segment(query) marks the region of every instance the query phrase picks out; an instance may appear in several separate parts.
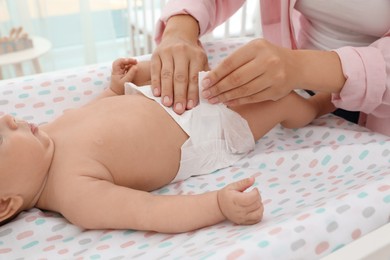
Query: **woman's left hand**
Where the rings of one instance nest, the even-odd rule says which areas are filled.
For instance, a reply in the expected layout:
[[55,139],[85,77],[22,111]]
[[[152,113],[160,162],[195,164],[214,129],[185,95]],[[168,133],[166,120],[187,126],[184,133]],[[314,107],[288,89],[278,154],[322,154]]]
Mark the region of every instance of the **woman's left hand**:
[[298,85],[297,68],[293,58],[295,52],[289,49],[276,46],[263,39],[257,39],[248,43],[234,52],[223,61],[214,69],[209,72],[202,82],[203,90],[201,95],[213,104],[218,103],[225,103],[226,105],[233,106],[242,104],[259,102],[267,100],[277,100],[287,95],[287,94]]

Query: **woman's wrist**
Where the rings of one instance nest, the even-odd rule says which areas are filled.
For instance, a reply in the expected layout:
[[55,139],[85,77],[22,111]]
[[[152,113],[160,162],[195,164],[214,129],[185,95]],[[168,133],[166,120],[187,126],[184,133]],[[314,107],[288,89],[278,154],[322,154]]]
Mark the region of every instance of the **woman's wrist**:
[[298,88],[331,93],[339,93],[344,85],[346,80],[346,79],[343,73],[341,62],[337,53],[332,51],[308,50],[292,50],[292,58],[296,71],[293,71],[297,74],[296,83]]
[[162,36],[162,40],[164,40],[164,38],[175,37],[181,38],[187,40],[194,42],[197,42],[199,35],[200,30],[199,25],[196,19],[190,15],[186,14],[182,14],[180,15],[176,15],[169,18],[167,22],[166,27]]

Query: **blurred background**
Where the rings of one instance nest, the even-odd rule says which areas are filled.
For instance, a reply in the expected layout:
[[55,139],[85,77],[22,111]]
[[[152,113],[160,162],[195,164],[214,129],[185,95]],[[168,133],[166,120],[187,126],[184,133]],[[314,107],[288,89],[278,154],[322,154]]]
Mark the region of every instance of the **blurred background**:
[[[137,56],[151,53],[155,45],[153,40],[154,28],[156,22],[166,1],[158,0],[0,0],[0,79],[4,79],[31,74],[84,66],[90,64],[110,62],[118,57],[129,56]],[[212,40],[225,37],[255,37],[261,35],[260,28],[255,27],[260,23],[255,19],[259,19],[258,0],[249,0],[230,20],[216,29],[212,34],[205,36],[203,40]],[[30,41],[32,46],[28,45]]]

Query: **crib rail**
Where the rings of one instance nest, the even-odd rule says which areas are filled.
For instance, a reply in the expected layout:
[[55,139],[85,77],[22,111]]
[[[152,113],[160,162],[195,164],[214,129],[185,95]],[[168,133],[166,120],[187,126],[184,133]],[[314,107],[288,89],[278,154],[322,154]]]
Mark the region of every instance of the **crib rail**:
[[[129,23],[131,51],[131,55],[134,56],[142,55],[151,53],[155,46],[154,35],[156,23],[167,0],[127,0],[128,19]],[[261,30],[259,25],[260,13],[258,1],[250,0],[245,3],[231,18],[221,25],[216,28],[213,32],[203,36],[203,40],[209,41],[214,39],[218,39],[232,37],[255,37],[261,35]]]

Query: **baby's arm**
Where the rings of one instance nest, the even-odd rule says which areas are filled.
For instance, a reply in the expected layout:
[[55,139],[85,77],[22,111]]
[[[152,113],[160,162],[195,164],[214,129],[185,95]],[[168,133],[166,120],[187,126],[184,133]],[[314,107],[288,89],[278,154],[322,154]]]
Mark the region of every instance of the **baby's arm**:
[[254,183],[252,178],[233,183],[218,191],[214,191],[196,195],[155,195],[151,193],[122,187],[103,180],[90,179],[85,182],[82,195],[75,196],[67,202],[67,207],[62,209],[61,213],[70,221],[79,226],[90,229],[130,229],[154,231],[168,233],[181,233],[212,225],[228,219],[238,224],[251,224],[259,222],[262,218],[263,208],[257,188],[250,192],[242,192]]
[[127,82],[131,82],[139,86],[143,85],[150,84],[150,62],[148,61],[139,62],[135,59],[131,58],[119,58],[112,63],[112,69],[110,87],[105,90],[97,99],[101,98],[118,95],[124,95],[124,84]]
[[147,85],[145,84],[150,84],[150,61],[137,62],[137,60],[129,58],[121,58],[114,61],[112,71],[110,89],[119,95],[124,95],[124,84],[127,82],[131,82],[138,86]]

